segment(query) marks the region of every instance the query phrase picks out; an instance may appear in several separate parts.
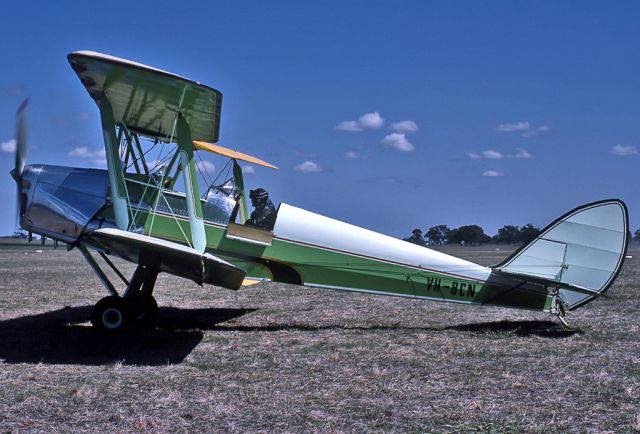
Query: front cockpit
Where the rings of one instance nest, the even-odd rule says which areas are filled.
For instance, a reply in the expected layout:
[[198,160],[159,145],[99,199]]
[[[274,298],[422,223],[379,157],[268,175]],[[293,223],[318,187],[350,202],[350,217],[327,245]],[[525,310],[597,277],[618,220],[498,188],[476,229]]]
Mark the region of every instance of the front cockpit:
[[[105,227],[114,227],[137,233],[162,237],[191,245],[193,241],[194,222],[202,228],[200,239],[207,243],[205,226],[248,226],[247,233],[259,231],[272,233],[277,212],[264,189],[245,190],[242,170],[237,160],[274,168],[274,166],[250,156],[215,145],[194,142],[194,151],[212,152],[228,159],[213,179],[206,171],[206,164],[195,164],[195,158],[187,163],[178,149],[155,155],[131,145],[137,142],[138,136],[133,134],[127,139],[124,134],[119,149],[121,171],[112,168],[107,170],[43,165],[27,165],[19,183],[19,213],[21,227],[25,230],[73,244],[86,232]],[[255,210],[250,212],[249,201]],[[118,191],[113,193],[114,184]],[[200,185],[208,186],[204,190]]]
[[[48,165],[30,165],[25,167],[20,185],[19,206],[20,226],[26,230],[45,235],[67,242],[75,242],[86,228],[113,226],[113,217],[110,208],[108,178],[107,171],[99,169],[76,168]],[[130,230],[137,232],[147,232],[153,228],[154,216],[171,217],[179,222],[189,218],[185,194],[172,189],[160,188],[157,182],[160,178],[154,174],[148,177],[135,174],[125,174],[131,220]],[[226,226],[230,223],[245,223],[239,220],[240,199],[242,195],[234,179],[230,178],[223,183],[209,186],[201,198],[202,216],[206,223]]]

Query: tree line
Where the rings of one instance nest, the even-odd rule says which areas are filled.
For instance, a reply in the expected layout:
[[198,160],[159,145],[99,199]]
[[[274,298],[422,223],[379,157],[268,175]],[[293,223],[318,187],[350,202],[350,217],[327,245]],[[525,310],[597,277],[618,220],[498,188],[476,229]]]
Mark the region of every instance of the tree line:
[[[475,225],[467,225],[452,229],[445,225],[439,225],[429,228],[423,236],[422,230],[417,228],[412,231],[412,235],[402,240],[423,246],[428,245],[437,245],[454,244],[470,246],[474,245],[491,244],[527,244],[535,239],[540,234],[541,229],[529,224],[520,227],[513,225],[506,225],[499,229],[496,235],[490,236],[485,233],[482,227]],[[640,243],[640,228],[633,233],[632,240]]]
[[[439,225],[431,227],[423,234],[422,230],[417,228],[412,231],[412,235],[402,240],[421,245],[437,245],[452,244],[465,245],[500,244],[525,244],[531,242],[539,235],[541,230],[531,224],[527,224],[521,227],[513,225],[506,225],[499,229],[496,235],[491,236],[486,234],[481,226],[475,225],[467,225],[456,228],[450,228],[446,225]],[[640,238],[640,229],[638,232]]]

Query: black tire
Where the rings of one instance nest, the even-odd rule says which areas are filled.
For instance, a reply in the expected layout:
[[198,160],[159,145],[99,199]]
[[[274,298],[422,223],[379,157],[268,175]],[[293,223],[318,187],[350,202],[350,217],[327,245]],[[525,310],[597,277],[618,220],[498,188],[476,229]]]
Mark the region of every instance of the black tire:
[[91,323],[98,330],[110,333],[116,333],[126,329],[130,322],[130,317],[128,304],[120,296],[108,296],[97,302],[93,309]]
[[146,328],[151,328],[155,326],[157,322],[158,312],[158,304],[153,296],[143,296],[134,301],[132,319],[137,327]]

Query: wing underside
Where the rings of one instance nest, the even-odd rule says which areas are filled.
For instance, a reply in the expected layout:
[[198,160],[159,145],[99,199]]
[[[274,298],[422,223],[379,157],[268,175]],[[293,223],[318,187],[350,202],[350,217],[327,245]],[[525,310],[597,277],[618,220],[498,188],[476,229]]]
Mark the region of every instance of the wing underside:
[[199,284],[205,283],[236,290],[241,286],[245,276],[245,272],[239,268],[219,258],[208,253],[202,253],[190,247],[153,237],[112,228],[96,229],[89,237],[91,245],[107,253],[115,255],[134,263],[141,264],[153,264],[160,267],[161,271],[190,279]]
[[190,126],[193,140],[212,142],[218,142],[222,97],[219,91],[168,72],[119,58],[89,51],[79,51],[68,54],[68,61],[93,99],[99,106],[103,93],[107,94],[112,105],[116,122],[123,122],[130,130],[148,137],[168,142],[175,131],[176,113],[180,112]]

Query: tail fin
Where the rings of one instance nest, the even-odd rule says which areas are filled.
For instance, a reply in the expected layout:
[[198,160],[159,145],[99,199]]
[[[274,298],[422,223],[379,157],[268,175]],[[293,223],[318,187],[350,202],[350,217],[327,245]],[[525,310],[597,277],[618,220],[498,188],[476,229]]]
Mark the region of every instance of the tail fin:
[[505,273],[513,274],[539,282],[546,282],[560,287],[559,295],[569,309],[574,309],[590,301],[595,297],[604,293],[617,277],[625,258],[628,241],[628,213],[626,205],[621,200],[613,199],[591,203],[577,208],[564,215],[542,230],[540,235],[530,243],[522,247],[507,259],[493,268]]

